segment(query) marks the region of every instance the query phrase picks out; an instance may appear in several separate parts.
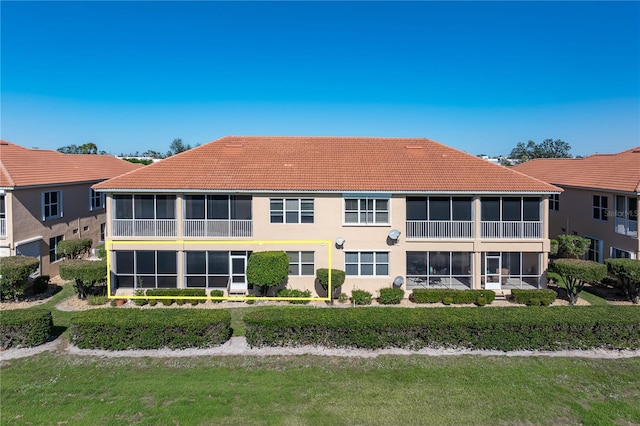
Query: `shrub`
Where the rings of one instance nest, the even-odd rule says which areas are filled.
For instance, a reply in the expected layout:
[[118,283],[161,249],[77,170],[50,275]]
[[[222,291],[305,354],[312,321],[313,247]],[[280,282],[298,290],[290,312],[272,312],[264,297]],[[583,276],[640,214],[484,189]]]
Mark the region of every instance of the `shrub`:
[[548,306],[555,301],[557,294],[554,290],[548,289],[538,289],[530,290],[514,289],[510,292],[514,301],[521,304],[525,304],[529,306]]
[[36,277],[33,282],[32,287],[34,294],[41,294],[47,291],[49,286],[50,276],[48,275],[43,275]]
[[5,300],[12,299],[17,300],[19,296],[23,295],[27,285],[27,281],[29,276],[38,270],[39,261],[36,257],[22,256],[10,256],[6,257],[0,257],[0,270],[2,273],[0,279],[0,299]]
[[229,312],[224,310],[196,310],[162,309],[147,310],[127,309],[115,311],[111,309],[98,309],[79,312],[72,316],[69,329],[72,343],[80,348],[89,349],[123,350],[130,349],[157,349],[166,347],[173,349],[209,347],[222,344],[230,338],[231,333]]
[[86,238],[84,239],[72,239],[60,241],[57,246],[57,252],[59,256],[63,256],[69,259],[77,259],[88,253],[91,249],[93,242],[91,238]]
[[428,289],[421,288],[413,290],[410,299],[417,303],[436,303],[440,302],[444,303],[444,299],[450,300],[449,304],[467,304],[476,303],[478,298],[481,297],[485,298],[487,304],[492,303],[495,298],[495,292],[488,290],[465,290],[443,289]]
[[204,303],[206,299],[189,299],[189,297],[206,297],[206,289],[198,288],[183,289],[171,288],[165,288],[163,289],[147,289],[145,293],[151,306],[155,306],[158,301],[165,306],[169,306],[175,302],[179,305],[182,305],[187,302],[193,305],[200,303]]
[[[337,298],[340,293],[340,289],[343,284],[345,280],[345,271],[337,269],[331,269],[332,291],[332,298]],[[329,268],[320,268],[316,270],[316,277],[318,281],[324,290],[328,292],[329,280]]]
[[565,287],[567,291],[567,295],[570,305],[574,305],[578,298],[581,291],[586,283],[593,283],[601,281],[607,274],[607,269],[606,265],[591,261],[578,259],[556,259],[551,265],[551,270],[561,276],[565,283]]
[[104,243],[97,245],[97,257],[101,259],[106,259],[106,250],[105,245]]
[[104,295],[90,295],[88,298],[88,304],[92,306],[98,306],[103,305],[108,302],[108,297]]
[[573,258],[577,259],[585,255],[590,246],[590,240],[586,238],[575,235],[568,235],[559,235],[557,239],[558,245],[558,254],[563,257]]
[[[211,291],[210,294],[213,297],[223,297],[224,295],[224,291],[222,290],[215,289]],[[216,299],[218,300],[213,299],[212,302],[215,303],[220,303],[224,300],[220,299]],[[191,303],[193,304],[193,300]]]
[[79,299],[86,299],[88,295],[92,293],[96,285],[106,281],[107,269],[106,261],[101,260],[97,261],[93,261],[81,259],[62,260],[59,267],[60,277],[66,280],[74,280],[74,285]]
[[348,301],[348,295],[345,293],[340,293],[339,297],[338,298],[339,303],[344,303]]
[[259,308],[246,313],[244,317],[247,342],[251,347],[315,345],[329,347],[351,347],[372,349],[398,347],[414,349],[425,348],[462,348],[509,351],[516,350],[552,350],[602,348],[613,349],[640,349],[640,324],[636,306],[581,306],[573,308],[556,308],[552,309],[507,307],[498,309],[480,309],[473,307],[417,309],[389,309],[382,307],[372,307],[365,309],[297,309],[290,307],[277,307]]
[[[311,292],[307,290],[303,291],[295,289],[285,289],[280,289],[276,295],[277,297],[288,298],[307,298],[311,297]],[[289,300],[288,302],[292,304],[308,304],[310,300]]]
[[379,302],[384,305],[393,304],[399,304],[404,297],[405,291],[400,288],[391,287],[389,288],[384,288],[380,289],[379,294],[380,292]]
[[607,259],[605,262],[609,273],[616,278],[615,286],[623,291],[628,300],[635,304],[640,303],[640,260],[634,259]]
[[[138,299],[133,299],[134,304],[138,306],[143,306],[147,304],[149,300],[142,298]],[[145,290],[143,289],[136,289],[134,293],[135,296],[140,297],[144,297],[145,295]]]
[[372,301],[372,294],[369,292],[362,290],[353,290],[352,293],[352,300],[355,305],[370,305]]
[[289,262],[289,258],[284,251],[267,251],[265,252],[255,252],[250,255],[247,262],[246,273],[248,283],[260,287],[263,294],[266,294],[267,289],[281,284],[288,278]]
[[0,317],[0,348],[3,350],[13,347],[30,347],[42,344],[46,342],[52,334],[53,330],[53,325],[51,312],[43,309],[21,309],[19,310],[13,310],[3,311]]
[[451,305],[453,302],[453,297],[449,296],[444,296],[442,299],[442,303],[445,305]]

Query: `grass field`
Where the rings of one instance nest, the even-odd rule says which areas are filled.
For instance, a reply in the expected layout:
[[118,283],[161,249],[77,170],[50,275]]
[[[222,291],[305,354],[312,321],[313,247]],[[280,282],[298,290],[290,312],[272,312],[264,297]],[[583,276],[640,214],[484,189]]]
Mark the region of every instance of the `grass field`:
[[415,356],[399,357],[387,356],[374,359],[307,356],[271,357],[212,357],[162,359],[144,358],[97,358],[46,353],[30,358],[8,361],[3,365],[0,385],[1,425],[125,425],[130,423],[161,425],[252,425],[256,424],[313,425],[578,425],[640,425],[640,359],[602,360],[535,357],[526,358],[461,356],[432,358]]

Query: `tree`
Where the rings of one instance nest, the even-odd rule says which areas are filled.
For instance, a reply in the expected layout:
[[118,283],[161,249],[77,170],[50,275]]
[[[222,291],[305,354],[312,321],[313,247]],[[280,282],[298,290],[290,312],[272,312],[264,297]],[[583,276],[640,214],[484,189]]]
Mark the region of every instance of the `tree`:
[[624,293],[629,300],[634,304],[639,304],[640,300],[640,260],[632,259],[621,259],[611,258],[605,260],[609,274],[615,276],[617,280],[617,285]]
[[39,263],[39,259],[34,257],[24,256],[9,256],[7,257],[0,257],[0,269],[2,273],[0,277],[0,297],[2,300],[13,299],[17,301],[18,297],[24,294],[29,276],[38,270]]
[[518,142],[516,146],[510,153],[509,157],[519,163],[538,158],[571,158],[570,152],[571,148],[570,144],[559,139],[546,139],[537,145],[534,141],[530,140],[525,144],[522,142]]
[[95,155],[99,154],[102,155],[107,153],[104,151],[99,151],[96,145],[92,141],[78,146],[74,144],[58,148],[57,151],[66,154],[90,154]]
[[167,157],[181,153],[191,149],[192,147],[188,144],[185,145],[182,140],[183,139],[177,138],[172,141],[170,145],[169,150],[166,155]]
[[87,238],[83,239],[72,239],[60,241],[57,246],[57,254],[63,256],[69,259],[75,259],[79,258],[88,253],[91,249],[93,242],[91,238]]
[[269,287],[274,287],[280,285],[288,278],[289,264],[289,256],[283,251],[267,251],[263,252],[256,252],[252,253],[247,262],[246,272],[248,283],[260,287],[263,295],[264,295]]
[[[340,289],[343,284],[345,280],[345,273],[343,270],[335,269],[331,269],[331,276],[332,280],[331,284],[332,288],[332,299],[337,299],[340,293]],[[328,281],[329,273],[329,269],[325,268],[319,268],[316,272],[316,278],[324,290],[328,292],[329,280]]]
[[591,261],[579,259],[557,259],[551,265],[551,270],[561,276],[564,281],[569,305],[575,305],[580,293],[583,289],[586,283],[594,283],[599,282],[607,276],[607,267],[603,264]]
[[67,280],[74,280],[74,285],[79,299],[86,299],[89,294],[92,293],[95,286],[104,282],[107,276],[107,266],[105,260],[94,261],[82,259],[71,259],[60,262],[59,270],[61,278]]
[[590,246],[590,240],[576,235],[568,235],[564,234],[557,237],[558,245],[557,253],[562,257],[578,259],[584,257]]

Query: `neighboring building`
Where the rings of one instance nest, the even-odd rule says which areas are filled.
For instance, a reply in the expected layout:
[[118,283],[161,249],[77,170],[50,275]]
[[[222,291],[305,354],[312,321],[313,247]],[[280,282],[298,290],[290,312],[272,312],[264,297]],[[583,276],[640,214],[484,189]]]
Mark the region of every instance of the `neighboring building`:
[[[246,288],[246,260],[253,251],[285,250],[291,259],[288,287],[315,291],[315,270],[328,267],[330,255],[333,267],[347,271],[342,291],[365,289],[373,292],[391,285],[396,277],[403,277],[405,288],[430,287],[511,289],[544,287],[550,242],[547,233],[548,197],[562,191],[558,188],[427,139],[304,137],[225,137],[128,174],[94,185],[94,189],[107,192],[107,239],[110,243],[112,284],[119,294],[131,294],[135,288],[174,287],[204,287],[214,289]],[[308,242],[328,239],[330,244]]]
[[552,237],[562,234],[579,235],[591,239],[591,246],[586,258],[602,263],[607,257],[640,259],[640,240],[638,234],[638,207],[640,196],[640,146],[617,154],[598,154],[576,159],[536,159],[517,165],[513,169],[560,187],[565,191],[560,195],[553,195],[549,203],[550,233]]
[[58,274],[57,262],[60,258],[55,249],[60,240],[75,238],[92,238],[95,244],[104,238],[105,220],[104,195],[92,190],[92,185],[103,180],[140,168],[140,166],[105,155],[71,155],[48,150],[28,149],[0,139],[0,256],[27,255],[40,258],[40,273],[54,276]]

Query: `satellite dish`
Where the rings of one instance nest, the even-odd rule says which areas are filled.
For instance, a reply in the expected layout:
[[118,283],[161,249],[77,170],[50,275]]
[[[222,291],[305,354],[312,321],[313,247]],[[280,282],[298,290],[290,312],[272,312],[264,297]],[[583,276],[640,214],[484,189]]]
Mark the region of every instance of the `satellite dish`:
[[339,238],[336,238],[335,243],[337,246],[343,246],[345,242],[345,239],[341,237],[337,237]]
[[404,281],[404,278],[401,276],[396,276],[393,281],[393,287],[399,288],[403,285]]
[[399,230],[395,229],[394,229],[389,232],[388,237],[392,240],[397,240],[399,237],[401,233]]

